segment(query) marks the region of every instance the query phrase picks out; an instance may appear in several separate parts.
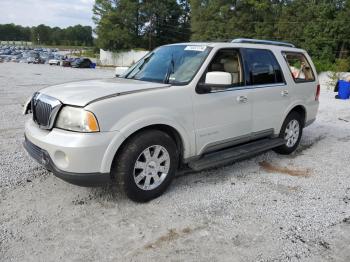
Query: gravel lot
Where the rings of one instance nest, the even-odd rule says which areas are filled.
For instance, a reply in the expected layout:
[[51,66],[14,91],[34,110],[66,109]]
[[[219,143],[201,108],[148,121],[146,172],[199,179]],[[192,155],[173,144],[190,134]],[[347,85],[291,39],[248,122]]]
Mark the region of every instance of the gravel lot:
[[114,75],[112,70],[85,70],[37,65],[5,63],[0,66],[0,261],[226,261],[350,261],[350,101],[334,100],[334,94],[323,87],[319,115],[316,123],[305,130],[301,145],[295,154],[288,156],[281,156],[271,152],[226,167],[178,176],[166,194],[150,203],[138,204],[129,201],[112,186],[104,188],[84,188],[73,186],[54,177],[29,158],[21,147],[25,117],[21,115],[22,106],[28,96],[44,86],[74,80],[107,77]]

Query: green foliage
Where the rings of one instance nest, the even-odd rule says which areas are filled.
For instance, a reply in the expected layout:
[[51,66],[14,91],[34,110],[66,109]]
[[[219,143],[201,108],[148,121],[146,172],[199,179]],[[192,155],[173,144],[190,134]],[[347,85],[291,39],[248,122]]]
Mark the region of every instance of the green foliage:
[[32,41],[36,44],[59,45],[64,45],[87,46],[93,46],[92,29],[90,26],[84,26],[80,25],[72,26],[63,29],[56,27],[52,28],[44,25],[40,25],[32,28]]
[[334,69],[333,65],[337,58],[347,58],[349,54],[350,38],[350,0],[343,1],[337,0],[330,1],[300,0],[263,0],[259,1],[251,0],[191,0],[192,14],[191,21],[192,33],[192,39],[198,41],[232,39],[242,37],[275,40],[291,42],[298,46],[307,50],[316,62],[316,66],[319,71],[330,70]]
[[324,59],[319,59],[315,58],[317,59],[313,59],[313,62],[316,68],[317,72],[335,71],[335,67],[334,63],[329,61],[330,60]]
[[350,69],[350,64],[349,59],[336,59],[335,67],[335,71],[340,72],[348,72]]
[[87,46],[91,46],[93,43],[92,32],[92,28],[89,26],[83,26],[79,25],[73,26],[63,29],[56,27],[52,28],[48,26],[44,25],[38,25],[40,26],[30,28],[12,24],[5,24],[0,26],[0,40],[5,41],[31,41],[35,44],[46,45],[66,45]]
[[350,71],[350,63],[349,58],[345,59],[344,58],[340,59],[336,59],[335,62],[332,62],[328,60],[324,59],[324,60],[315,58],[317,59],[313,59],[313,62],[316,68],[317,72],[324,72],[328,71],[341,72],[346,72]]
[[341,73],[342,72],[348,72],[350,69],[350,63],[349,59],[336,59],[335,63],[333,66],[331,71],[328,75],[330,79],[330,80],[327,84],[327,88],[329,89],[333,88],[336,84],[339,79],[340,81]]
[[136,48],[146,48],[151,49],[160,45],[182,41],[188,41],[190,37],[190,29],[189,6],[188,1],[182,0],[145,1],[133,0],[96,0],[93,10],[94,14],[94,20],[96,24],[96,32],[98,36],[97,45],[103,49],[120,51],[122,50]]
[[18,25],[12,24],[2,24],[4,25],[0,25],[0,40],[3,41],[27,41],[27,42],[31,40],[31,28],[27,27],[23,27]]
[[281,2],[266,0],[259,1],[245,0],[240,1],[218,0],[207,1],[199,0],[191,0],[192,14],[191,20],[192,32],[193,32],[192,39],[197,41],[216,40],[231,39],[240,37],[251,38],[271,38],[275,31],[274,24],[276,23],[281,11],[281,4],[277,5],[275,2]]

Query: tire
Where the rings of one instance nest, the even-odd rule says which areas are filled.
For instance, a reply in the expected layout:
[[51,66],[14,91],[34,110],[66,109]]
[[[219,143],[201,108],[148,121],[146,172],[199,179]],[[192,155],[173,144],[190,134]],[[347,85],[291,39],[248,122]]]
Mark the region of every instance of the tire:
[[[274,149],[274,151],[280,154],[287,155],[292,153],[295,151],[299,144],[302,136],[303,127],[303,123],[302,118],[300,114],[296,112],[291,112],[286,118],[282,126],[279,137],[285,139],[287,143]],[[290,130],[290,133],[288,134],[288,130]]]
[[[161,195],[167,189],[174,177],[178,166],[179,154],[174,140],[167,134],[161,131],[155,130],[148,130],[137,134],[130,139],[122,149],[115,160],[116,162],[115,176],[119,185],[130,199],[136,202],[147,202]],[[154,155],[158,153],[158,157]]]

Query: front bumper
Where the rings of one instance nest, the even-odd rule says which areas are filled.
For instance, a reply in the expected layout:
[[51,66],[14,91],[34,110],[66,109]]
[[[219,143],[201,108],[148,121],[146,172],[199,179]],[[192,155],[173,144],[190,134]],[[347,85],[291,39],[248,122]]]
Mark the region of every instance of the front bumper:
[[108,149],[114,138],[119,136],[120,133],[116,131],[110,132],[88,133],[82,133],[67,131],[55,128],[50,131],[41,129],[30,119],[25,126],[25,139],[24,146],[31,156],[57,176],[73,184],[90,186],[94,185],[98,185],[105,182],[110,179],[110,166],[105,164],[106,157],[109,156]]
[[31,142],[25,136],[25,140],[22,144],[30,156],[36,160],[39,164],[43,165],[46,169],[50,171],[56,176],[72,184],[82,186],[99,186],[107,183],[111,181],[111,177],[109,173],[74,173],[61,170],[55,165],[47,151],[46,151],[35,145]]

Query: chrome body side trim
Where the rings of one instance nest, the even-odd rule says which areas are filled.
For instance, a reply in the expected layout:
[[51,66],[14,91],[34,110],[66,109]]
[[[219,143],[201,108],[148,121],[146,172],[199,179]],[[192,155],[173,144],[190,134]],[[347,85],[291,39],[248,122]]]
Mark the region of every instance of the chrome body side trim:
[[268,130],[264,130],[241,136],[224,140],[211,143],[206,146],[200,154],[200,155],[215,151],[234,146],[245,143],[250,141],[259,139],[267,137],[272,137],[274,133],[274,129],[266,129]]

